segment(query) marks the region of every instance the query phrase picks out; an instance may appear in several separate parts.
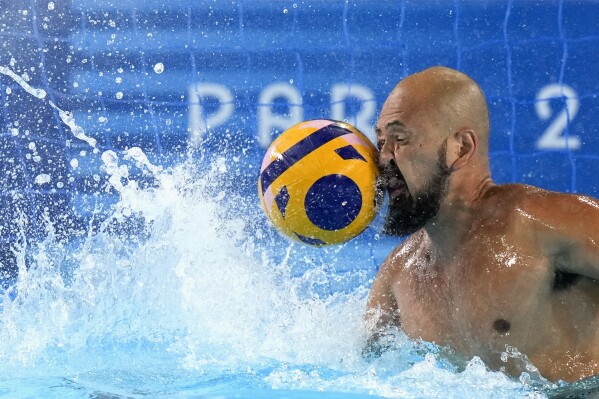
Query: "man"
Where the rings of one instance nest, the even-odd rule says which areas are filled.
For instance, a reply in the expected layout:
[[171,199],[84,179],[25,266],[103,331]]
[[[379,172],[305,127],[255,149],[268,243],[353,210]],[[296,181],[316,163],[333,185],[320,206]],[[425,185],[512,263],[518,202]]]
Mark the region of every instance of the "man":
[[390,254],[378,271],[368,302],[368,314],[375,325],[374,339],[383,334],[386,327],[397,325],[410,337],[450,347],[467,358],[478,356],[490,367],[518,375],[523,371],[526,358],[548,379],[571,381],[599,373],[599,201],[585,196],[561,194],[519,184],[497,185],[491,181],[488,154],[489,130],[488,108],[481,89],[465,74],[443,67],[434,67],[408,77],[396,85],[384,104],[376,126],[381,170],[390,203],[385,228],[388,233],[409,237]]

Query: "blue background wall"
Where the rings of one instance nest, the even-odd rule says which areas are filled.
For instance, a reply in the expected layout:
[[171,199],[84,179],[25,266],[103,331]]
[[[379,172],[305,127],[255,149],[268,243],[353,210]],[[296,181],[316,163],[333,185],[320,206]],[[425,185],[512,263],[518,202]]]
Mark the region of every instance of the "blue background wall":
[[[491,155],[493,176],[497,182],[523,182],[556,190],[599,195],[597,117],[599,86],[599,3],[595,1],[331,1],[300,0],[292,1],[92,0],[19,2],[0,0],[0,64],[29,77],[29,84],[48,90],[48,98],[64,109],[71,110],[88,135],[97,138],[101,149],[122,149],[140,145],[154,161],[166,165],[181,161],[192,147],[203,155],[197,162],[209,162],[211,154],[219,154],[225,146],[229,157],[241,157],[235,180],[240,193],[257,198],[255,183],[267,142],[295,120],[341,116],[369,133],[386,95],[401,78],[432,65],[446,65],[468,73],[481,85],[488,98],[492,121]],[[30,237],[40,235],[36,222],[45,209],[64,220],[65,231],[80,223],[103,191],[98,157],[89,156],[86,144],[73,139],[52,108],[24,92],[12,79],[0,74],[2,175],[0,179],[4,204],[1,217],[5,267],[10,267],[8,247],[15,239],[14,223],[17,208],[28,209]],[[378,264],[391,244],[369,251],[372,262]],[[41,173],[53,175],[50,184],[36,184],[34,178]],[[263,96],[275,87],[284,93],[266,100]],[[372,231],[360,239],[369,243],[377,232]],[[333,87],[350,92],[336,98]],[[69,164],[75,157],[80,165],[75,171]],[[225,118],[215,123],[215,114]]]

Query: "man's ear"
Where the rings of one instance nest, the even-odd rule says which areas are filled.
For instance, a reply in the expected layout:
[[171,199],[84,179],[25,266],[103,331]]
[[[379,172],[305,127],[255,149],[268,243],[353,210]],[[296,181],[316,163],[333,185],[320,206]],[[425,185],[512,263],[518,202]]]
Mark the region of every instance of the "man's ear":
[[456,170],[461,168],[467,164],[476,152],[478,141],[476,133],[471,130],[462,130],[453,134],[450,140],[451,143],[448,155],[448,163],[451,164],[451,170]]

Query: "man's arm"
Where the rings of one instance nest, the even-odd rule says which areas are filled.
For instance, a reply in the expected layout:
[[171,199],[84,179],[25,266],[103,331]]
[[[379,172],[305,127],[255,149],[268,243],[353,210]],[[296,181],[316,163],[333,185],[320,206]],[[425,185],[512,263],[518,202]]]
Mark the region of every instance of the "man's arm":
[[533,224],[536,237],[547,255],[553,258],[557,267],[562,271],[580,275],[599,281],[599,201],[591,197],[578,195],[545,192],[526,201],[521,208],[515,209],[523,214]]
[[400,323],[399,314],[396,301],[393,293],[391,287],[393,280],[394,262],[397,262],[397,248],[384,262],[377,273],[369,295],[365,317],[365,321],[369,336],[363,351],[363,356],[368,357],[378,357],[385,350],[385,346],[381,341],[390,327],[399,327]]

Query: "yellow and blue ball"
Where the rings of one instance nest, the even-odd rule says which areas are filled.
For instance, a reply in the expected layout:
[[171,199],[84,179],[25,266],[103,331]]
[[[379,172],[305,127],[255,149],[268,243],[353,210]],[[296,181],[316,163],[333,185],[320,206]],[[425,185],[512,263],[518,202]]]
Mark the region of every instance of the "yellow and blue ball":
[[310,120],[298,124],[283,132],[269,147],[262,163],[258,185],[261,204],[269,219],[281,232],[295,240],[317,246],[342,243],[360,234],[372,221],[378,212],[380,200],[376,185],[379,174],[376,162],[376,151],[370,140],[354,127],[346,123],[332,120]]

